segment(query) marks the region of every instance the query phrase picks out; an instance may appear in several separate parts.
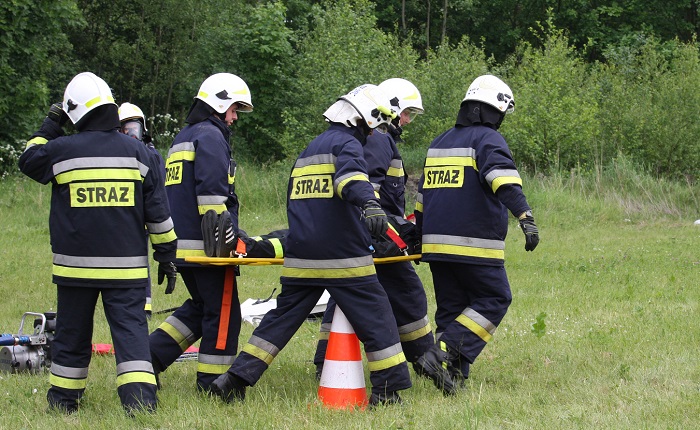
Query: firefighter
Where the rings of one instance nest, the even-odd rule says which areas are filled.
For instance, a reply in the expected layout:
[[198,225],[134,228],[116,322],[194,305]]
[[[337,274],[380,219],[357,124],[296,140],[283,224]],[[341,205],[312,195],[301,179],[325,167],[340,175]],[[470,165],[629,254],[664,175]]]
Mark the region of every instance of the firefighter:
[[434,285],[437,308],[435,316],[437,343],[418,359],[416,368],[431,379],[447,395],[454,394],[467,378],[470,366],[493,336],[511,304],[511,292],[504,265],[504,248],[508,225],[508,210],[517,218],[525,236],[525,251],[533,251],[539,242],[539,234],[532,213],[522,189],[522,182],[507,144],[498,130],[506,114],[513,111],[515,103],[512,91],[503,81],[491,74],[477,77],[468,89],[459,111],[455,126],[437,137],[429,147],[419,188],[415,213],[418,227],[422,232],[422,261],[429,263]]
[[[146,127],[145,117],[141,109],[137,105],[126,102],[120,105],[119,109],[120,131],[124,134],[130,136],[143,143],[152,155],[158,168],[153,171],[157,176],[157,180],[161,183],[164,179],[165,164],[161,155],[154,145]],[[144,309],[148,318],[150,318],[152,311],[152,297],[150,279],[149,275],[149,282],[146,289],[146,303]]]
[[[374,133],[368,137],[363,149],[364,158],[368,165],[369,178],[383,210],[388,214],[401,218],[405,216],[405,186],[407,178],[397,144],[401,139],[402,127],[411,122],[419,114],[423,113],[422,99],[419,91],[410,81],[399,78],[391,78],[377,85],[390,99],[392,107],[398,114],[389,127],[389,134]],[[434,344],[432,330],[427,314],[427,298],[422,284],[410,262],[399,262],[388,264],[381,264],[376,266],[377,277],[387,294],[397,323],[403,350],[407,360],[413,363],[429,348]],[[331,299],[324,314],[320,335],[314,360],[316,367],[316,376],[320,377],[322,369],[335,306],[335,302]],[[375,242],[389,239],[374,238]]]
[[[115,347],[118,396],[127,412],[156,410],[156,383],[149,350],[147,320],[144,312],[149,262],[144,225],[148,229],[155,260],[159,262],[160,283],[167,277],[169,287],[174,286],[176,238],[164,187],[154,172],[158,168],[144,145],[133,145],[133,139],[119,132],[118,108],[105,81],[92,73],[84,72],[74,77],[66,87],[63,102],[52,106],[39,131],[32,136],[19,160],[20,171],[42,184],[53,183],[49,222],[53,261],[53,281],[57,286],[57,312],[55,337],[52,346],[50,385],[47,396],[50,409],[71,413],[76,411],[85,390],[90,360],[94,311],[100,295]],[[61,126],[71,119],[77,133],[65,137]]]
[[238,112],[252,112],[251,94],[247,85],[240,77],[229,73],[217,73],[206,78],[201,85],[186,119],[187,124],[176,136],[167,155],[165,185],[176,231],[179,236],[176,265],[191,296],[150,335],[150,344],[156,376],[165,370],[190,346],[201,338],[198,357],[196,384],[199,391],[207,392],[213,380],[228,369],[236,355],[241,322],[241,314],[235,282],[237,273],[233,267],[207,266],[184,262],[186,256],[205,256],[201,231],[202,217],[209,209],[223,215],[229,225],[237,229],[239,204],[234,185],[236,164],[232,157],[229,141],[231,133],[230,127],[238,118]]
[[367,166],[362,155],[362,144],[373,131],[384,131],[395,114],[391,109],[388,98],[374,85],[363,85],[338,99],[323,115],[330,124],[328,129],[312,140],[296,160],[289,179],[287,211],[289,226],[281,279],[281,292],[277,299],[277,307],[266,314],[228,371],[213,383],[212,391],[226,401],[243,400],[247,386],[253,386],[302,324],[326,289],[342,309],[364,345],[373,386],[369,402],[373,405],[397,403],[401,401],[398,391],[411,387],[411,383],[396,324],[386,294],[377,279],[370,248],[370,232],[378,235],[387,230],[387,218],[376,197],[367,175]]

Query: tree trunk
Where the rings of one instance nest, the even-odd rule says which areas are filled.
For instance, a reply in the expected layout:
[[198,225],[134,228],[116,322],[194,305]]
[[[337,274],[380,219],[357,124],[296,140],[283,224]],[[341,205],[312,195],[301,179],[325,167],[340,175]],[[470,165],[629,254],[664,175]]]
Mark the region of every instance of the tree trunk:
[[443,16],[442,29],[441,40],[441,44],[444,44],[446,37],[446,28],[447,16],[448,4],[448,0],[444,0],[443,9]]
[[406,0],[402,0],[401,5],[401,19],[402,31],[404,36],[407,34],[406,23],[405,11],[406,7]]
[[426,50],[427,52],[430,48],[430,25],[431,5],[431,1],[427,0],[427,9],[426,30]]

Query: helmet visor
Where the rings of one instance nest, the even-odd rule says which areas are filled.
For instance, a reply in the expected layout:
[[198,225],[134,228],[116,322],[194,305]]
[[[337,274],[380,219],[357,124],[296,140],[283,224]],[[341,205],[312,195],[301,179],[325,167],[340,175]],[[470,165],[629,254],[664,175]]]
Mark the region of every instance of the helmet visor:
[[418,115],[423,113],[423,110],[417,108],[411,107],[404,109],[404,112],[408,115],[408,119],[412,122],[417,116]]
[[121,130],[122,133],[135,138],[139,140],[143,140],[143,126],[140,121],[136,120],[129,120],[122,123]]

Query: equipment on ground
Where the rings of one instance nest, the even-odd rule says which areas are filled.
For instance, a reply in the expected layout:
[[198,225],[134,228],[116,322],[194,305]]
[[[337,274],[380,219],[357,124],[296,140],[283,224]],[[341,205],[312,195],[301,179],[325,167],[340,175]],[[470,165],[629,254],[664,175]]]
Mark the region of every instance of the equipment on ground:
[[[17,334],[0,334],[0,371],[12,373],[27,372],[34,374],[40,373],[51,367],[51,348],[56,326],[56,312],[41,313],[25,312],[22,318]],[[24,330],[27,318],[34,316],[33,334],[25,334]]]

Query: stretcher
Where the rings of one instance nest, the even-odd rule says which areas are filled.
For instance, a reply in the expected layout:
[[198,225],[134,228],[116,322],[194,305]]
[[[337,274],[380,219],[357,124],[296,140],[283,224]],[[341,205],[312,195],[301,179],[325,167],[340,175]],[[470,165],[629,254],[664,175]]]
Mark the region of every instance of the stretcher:
[[[257,258],[235,257],[213,257],[191,256],[189,257],[185,257],[185,262],[196,263],[206,265],[226,266],[235,265],[263,266],[270,265],[282,265],[285,259],[281,258]],[[411,254],[413,255],[396,256],[390,257],[374,258],[374,264],[383,264],[407,261],[412,261],[419,260],[423,254]]]

